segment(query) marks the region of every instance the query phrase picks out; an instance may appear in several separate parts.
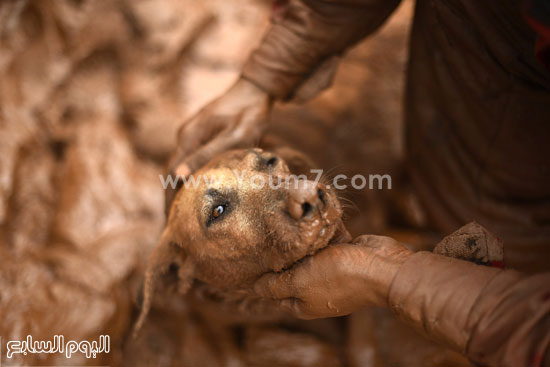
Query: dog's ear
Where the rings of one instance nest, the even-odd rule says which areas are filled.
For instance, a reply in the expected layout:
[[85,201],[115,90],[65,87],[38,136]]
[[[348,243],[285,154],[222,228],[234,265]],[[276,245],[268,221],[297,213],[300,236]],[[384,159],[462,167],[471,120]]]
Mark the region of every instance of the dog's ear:
[[159,288],[167,289],[175,285],[180,294],[185,294],[191,286],[193,281],[194,267],[192,263],[185,253],[183,249],[175,240],[169,225],[167,226],[161,236],[159,243],[150,256],[146,269],[143,290],[141,311],[133,331],[133,336],[136,337],[143,324],[152,305],[155,290]]
[[315,163],[308,157],[303,153],[289,147],[282,147],[274,150],[274,152],[284,160],[292,174],[299,175],[303,174],[307,176],[311,175],[311,169],[315,168]]

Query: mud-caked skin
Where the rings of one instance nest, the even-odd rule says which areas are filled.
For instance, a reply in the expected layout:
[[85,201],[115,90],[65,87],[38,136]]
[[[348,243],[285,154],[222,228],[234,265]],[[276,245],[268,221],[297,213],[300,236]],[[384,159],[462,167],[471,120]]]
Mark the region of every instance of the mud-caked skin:
[[[257,149],[230,151],[216,157],[186,180],[173,202],[164,233],[148,264],[144,289],[144,312],[149,308],[155,287],[175,278],[180,292],[188,291],[194,279],[223,291],[252,290],[254,282],[266,273],[280,271],[327,246],[331,240],[350,240],[341,222],[342,210],[337,198],[327,185],[295,177],[281,155]],[[288,159],[296,163],[297,154]]]

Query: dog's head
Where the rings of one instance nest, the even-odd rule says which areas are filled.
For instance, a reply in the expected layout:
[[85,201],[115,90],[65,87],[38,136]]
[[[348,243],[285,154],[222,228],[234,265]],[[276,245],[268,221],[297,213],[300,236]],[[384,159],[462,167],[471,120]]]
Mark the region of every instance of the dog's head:
[[[291,150],[285,150],[278,154],[256,149],[231,151],[218,156],[188,178],[178,193],[172,205],[167,224],[158,246],[150,258],[145,280],[143,314],[149,308],[155,285],[172,281],[184,293],[196,279],[222,290],[246,289],[264,273],[283,270],[305,257],[328,245],[331,239],[348,235],[341,223],[342,209],[335,195],[327,185],[306,179],[302,172],[293,172],[293,167],[302,171],[308,166],[305,157]],[[298,173],[303,175],[298,179]]]

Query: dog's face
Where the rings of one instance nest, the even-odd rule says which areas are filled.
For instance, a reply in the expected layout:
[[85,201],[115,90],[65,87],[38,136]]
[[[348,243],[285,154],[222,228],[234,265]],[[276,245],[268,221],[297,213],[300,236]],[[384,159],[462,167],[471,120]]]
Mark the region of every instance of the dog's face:
[[[186,290],[194,278],[223,290],[246,289],[265,272],[280,271],[324,247],[334,238],[336,232],[345,231],[340,220],[342,212],[341,207],[335,195],[326,185],[303,179],[292,179],[290,168],[281,155],[257,149],[231,151],[218,156],[188,179],[178,193],[172,205],[167,225],[160,242],[149,263],[145,287],[145,301],[149,301],[155,283],[161,276],[176,272],[180,289]],[[295,166],[299,154],[292,151],[290,159]]]
[[175,199],[168,221],[168,229],[171,233],[172,246],[178,246],[193,266],[195,278],[222,289],[242,287],[269,271],[279,271],[291,265],[305,256],[325,247],[334,234],[342,212],[336,197],[323,185],[305,180],[292,180],[288,166],[280,156],[257,149],[231,151],[217,157],[193,175],[194,183],[188,180]]

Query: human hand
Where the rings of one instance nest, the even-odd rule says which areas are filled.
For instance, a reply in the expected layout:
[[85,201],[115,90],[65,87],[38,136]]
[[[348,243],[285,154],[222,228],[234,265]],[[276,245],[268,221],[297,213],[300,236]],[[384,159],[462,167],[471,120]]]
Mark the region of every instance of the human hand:
[[269,273],[261,277],[254,285],[254,291],[260,296],[274,299],[281,309],[299,318],[308,319],[341,316],[346,315],[366,306],[386,306],[390,285],[399,267],[412,252],[396,241],[388,237],[369,235],[363,235],[354,240],[352,244],[338,244],[330,246],[296,264],[290,269],[281,273]]
[[[203,108],[193,117],[184,123],[178,131],[176,148],[171,157],[168,167],[169,174],[187,177],[193,172],[205,164],[216,155],[226,150],[251,146],[258,142],[265,128],[272,103],[272,99],[267,93],[250,82],[241,78],[224,94]],[[167,212],[176,193],[175,189],[167,188],[166,193],[166,204]]]

